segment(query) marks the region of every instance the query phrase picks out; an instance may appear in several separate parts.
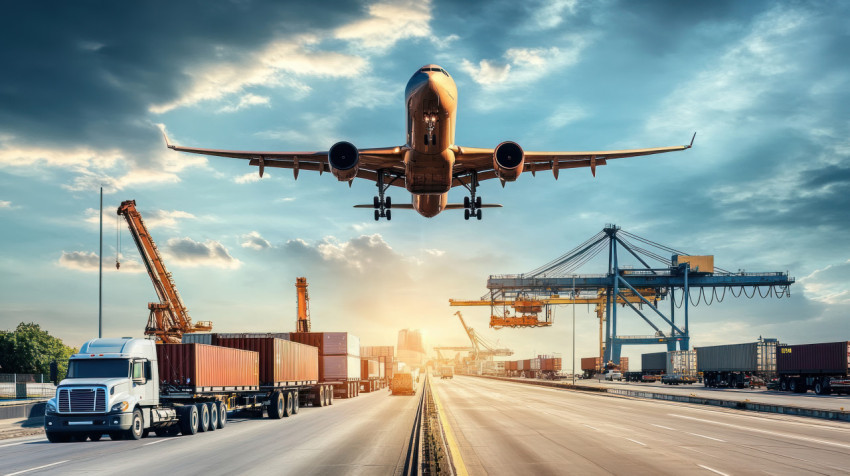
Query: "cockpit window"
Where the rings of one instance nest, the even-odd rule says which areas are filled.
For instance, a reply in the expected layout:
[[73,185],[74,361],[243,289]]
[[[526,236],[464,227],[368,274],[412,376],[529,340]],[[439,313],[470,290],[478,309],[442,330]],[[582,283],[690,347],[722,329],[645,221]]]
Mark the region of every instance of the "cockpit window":
[[431,67],[424,67],[420,69],[420,72],[440,72],[449,77],[451,76],[445,70],[441,68]]

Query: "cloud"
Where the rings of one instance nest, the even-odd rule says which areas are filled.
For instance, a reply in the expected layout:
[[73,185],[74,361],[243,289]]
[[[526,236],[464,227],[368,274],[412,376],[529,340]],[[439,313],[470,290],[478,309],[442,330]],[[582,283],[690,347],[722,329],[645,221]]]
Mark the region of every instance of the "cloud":
[[271,176],[268,172],[264,172],[264,177],[260,177],[258,172],[250,172],[233,178],[233,182],[240,184],[252,183],[260,181],[261,179],[271,177]]
[[581,120],[587,117],[587,114],[585,110],[578,106],[560,106],[557,111],[548,117],[545,121],[547,128],[554,130],[560,129],[568,125]]
[[841,304],[847,305],[850,304],[850,259],[847,260],[841,263],[829,265],[821,269],[817,269],[807,276],[798,280],[798,283],[803,285],[804,291],[809,298],[830,305]]
[[[176,228],[179,220],[196,219],[196,216],[188,212],[177,210],[165,210],[160,209],[151,211],[139,210],[145,225],[149,228]],[[86,223],[99,224],[100,216],[99,210],[94,208],[87,208],[84,213]],[[108,219],[114,220],[115,212],[118,206],[104,206],[104,222]],[[126,226],[123,217],[121,219],[122,232]]]
[[218,110],[219,112],[226,113],[231,113],[254,106],[263,105],[269,107],[270,105],[270,98],[265,96],[260,96],[249,93],[242,96],[237,104],[225,106]]
[[333,237],[327,237],[317,245],[316,249],[323,260],[341,264],[348,268],[363,272],[374,267],[381,267],[381,264],[397,260],[402,256],[393,250],[380,234],[364,235],[342,243]]
[[12,202],[10,201],[0,200],[0,209],[5,208],[12,208]]
[[480,60],[478,66],[464,58],[461,63],[461,70],[469,74],[474,81],[486,89],[499,91],[526,86],[531,83],[549,75],[553,72],[573,65],[578,62],[581,53],[588,43],[588,38],[577,35],[569,35],[562,40],[563,46],[554,46],[546,48],[510,48],[505,51],[501,61],[484,59]]
[[368,6],[368,17],[342,26],[336,29],[334,33],[335,38],[349,41],[362,48],[383,51],[388,49],[401,40],[411,38],[427,37],[432,35],[429,23],[431,19],[431,7],[430,0],[394,0],[374,3]]
[[[75,251],[69,252],[63,251],[58,261],[58,265],[64,268],[77,271],[90,272],[98,272],[100,268],[99,258],[96,252]],[[103,271],[110,272],[140,273],[145,271],[143,266],[138,261],[125,259],[123,255],[119,255],[120,269],[115,267],[110,258],[104,257],[104,262]]]
[[560,25],[567,16],[574,15],[578,0],[551,0],[549,1],[542,1],[532,12],[528,27],[530,29],[536,31],[540,29],[551,29]]
[[179,266],[190,267],[214,267],[226,269],[235,269],[241,267],[241,261],[232,257],[224,245],[217,241],[213,240],[208,240],[202,243],[197,242],[190,238],[185,237],[183,238],[172,238],[167,241],[166,246],[169,263],[174,262]]
[[244,248],[249,248],[257,251],[271,248],[270,242],[265,239],[256,231],[253,231],[247,234],[242,235],[242,241],[241,246]]

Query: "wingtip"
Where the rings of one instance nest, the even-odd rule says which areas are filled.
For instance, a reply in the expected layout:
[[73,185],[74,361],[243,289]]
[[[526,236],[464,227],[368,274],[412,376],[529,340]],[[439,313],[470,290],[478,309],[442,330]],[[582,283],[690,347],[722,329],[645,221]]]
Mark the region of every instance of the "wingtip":
[[162,134],[167,147],[167,148],[172,149],[176,148],[175,147],[175,146],[171,144],[164,127],[160,127],[160,130]]
[[687,148],[691,148],[693,145],[695,138],[696,134],[696,130],[693,135],[689,145],[688,144]]

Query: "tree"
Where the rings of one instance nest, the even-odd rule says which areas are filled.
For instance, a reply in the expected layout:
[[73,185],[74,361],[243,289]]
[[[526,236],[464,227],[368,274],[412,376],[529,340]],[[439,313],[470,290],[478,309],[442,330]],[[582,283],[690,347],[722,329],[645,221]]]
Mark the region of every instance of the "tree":
[[59,368],[59,379],[63,378],[67,371],[67,362],[70,355],[76,353],[78,349],[65,346],[61,339],[52,336],[46,331],[42,330],[38,324],[21,322],[14,331],[0,331],[0,365],[2,373],[21,373],[48,374],[51,361],[56,360]]

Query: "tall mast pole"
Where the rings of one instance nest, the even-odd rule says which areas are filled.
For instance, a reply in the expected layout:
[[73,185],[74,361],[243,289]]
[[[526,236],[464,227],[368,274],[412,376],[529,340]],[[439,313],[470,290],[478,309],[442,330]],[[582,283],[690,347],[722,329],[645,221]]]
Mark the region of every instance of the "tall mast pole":
[[98,309],[98,337],[102,339],[102,265],[103,261],[102,257],[103,251],[103,188],[101,185],[100,190],[100,223],[99,246],[99,278]]

